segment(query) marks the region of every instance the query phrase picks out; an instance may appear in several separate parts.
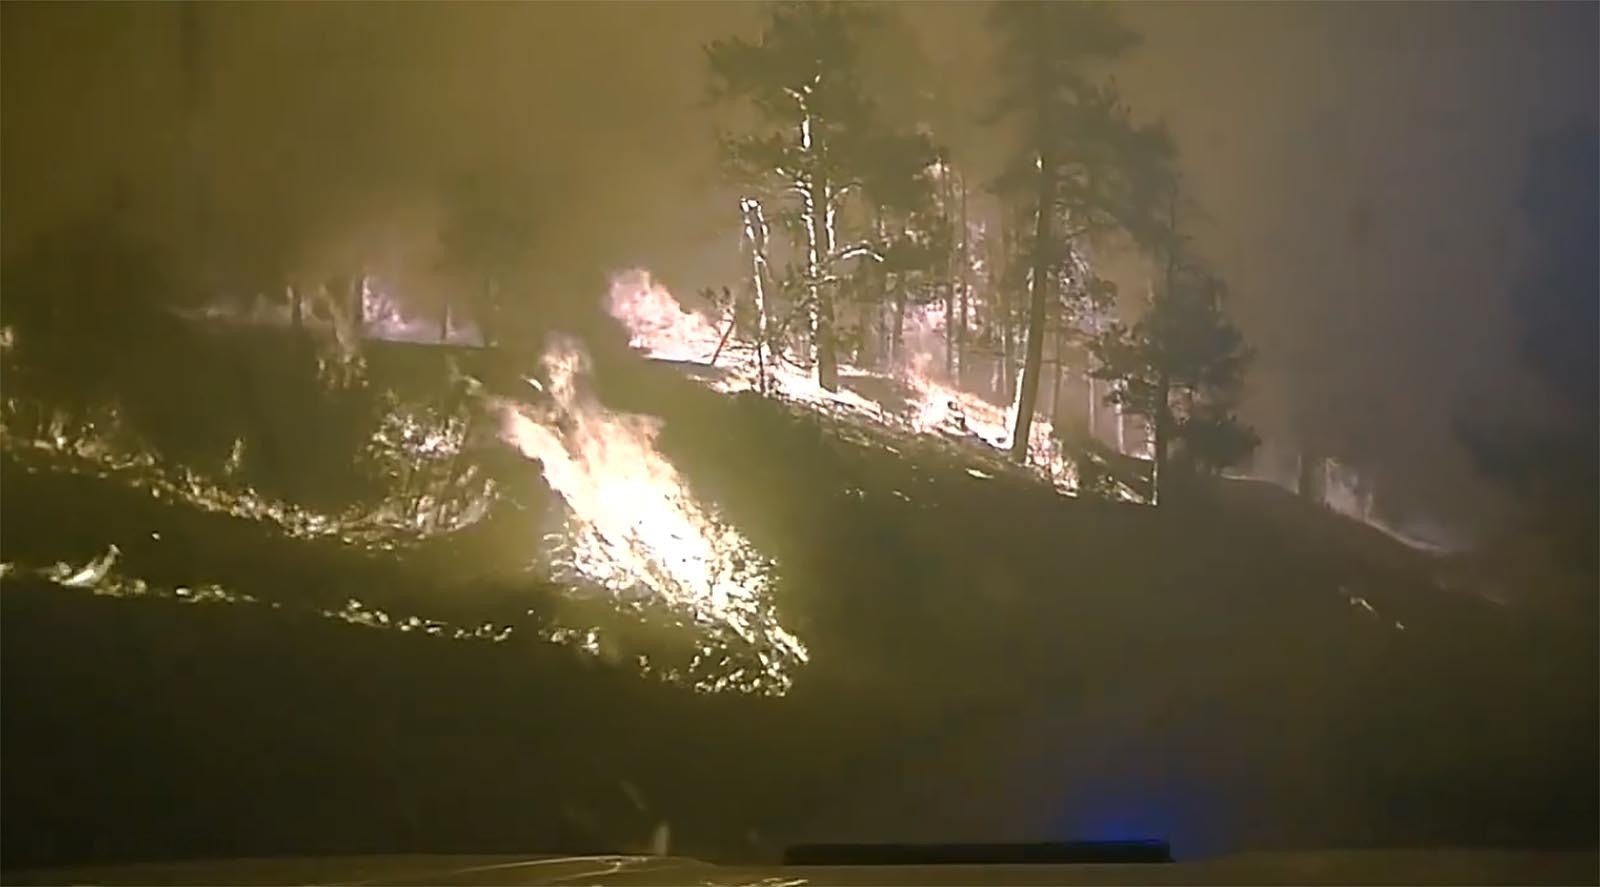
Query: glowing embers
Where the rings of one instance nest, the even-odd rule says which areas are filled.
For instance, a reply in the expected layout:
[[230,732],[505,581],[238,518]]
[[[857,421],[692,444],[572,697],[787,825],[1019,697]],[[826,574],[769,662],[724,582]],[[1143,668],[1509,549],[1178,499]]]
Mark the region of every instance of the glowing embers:
[[511,638],[514,630],[513,626],[485,622],[473,627],[461,627],[442,620],[424,619],[416,616],[392,617],[384,610],[372,607],[357,599],[348,599],[342,608],[320,610],[320,616],[358,626],[460,640],[478,640],[499,643]]
[[162,587],[128,575],[115,569],[122,551],[113,543],[103,554],[81,565],[59,562],[41,569],[29,569],[6,563],[0,575],[10,576],[33,575],[62,588],[86,591],[98,596],[126,598],[162,598],[184,603],[255,604],[258,600],[250,595],[233,591],[213,583],[200,583]]
[[[26,576],[36,577],[62,589],[84,591],[103,597],[164,600],[188,604],[260,605],[283,610],[283,603],[264,601],[252,595],[212,583],[196,583],[165,586],[149,582],[116,569],[122,551],[113,543],[105,552],[81,565],[59,562],[47,567],[34,569],[11,563],[0,563],[0,577],[20,578]],[[351,598],[342,608],[310,610],[318,616],[352,625],[457,640],[504,642],[513,635],[513,626],[488,622],[472,626],[459,626],[446,621],[410,616],[394,618],[384,611]]]
[[[366,467],[384,475],[389,485],[382,500],[352,506],[337,513],[324,513],[268,496],[234,477],[243,458],[243,442],[236,441],[222,477],[211,478],[183,465],[168,465],[124,430],[115,408],[96,411],[76,421],[57,412],[33,435],[15,434],[9,421],[0,424],[0,445],[17,457],[28,472],[44,471],[97,477],[146,492],[151,498],[184,504],[203,511],[271,524],[284,535],[301,540],[332,538],[363,549],[389,550],[473,525],[487,515],[498,494],[495,484],[470,464],[458,472],[453,467],[465,435],[463,420],[425,408],[400,403],[388,398],[386,412],[361,455]],[[405,493],[401,486],[421,487],[421,493]],[[7,420],[15,408],[8,402]]]
[[749,670],[740,688],[780,692],[788,686],[790,669],[807,658],[805,646],[779,623],[770,597],[774,568],[739,531],[697,503],[677,469],[654,447],[659,422],[651,417],[610,412],[584,389],[588,358],[574,341],[556,340],[543,359],[546,380],[536,403],[502,403],[502,434],[524,457],[538,462],[548,487],[564,502],[561,528],[545,536],[545,556],[556,581],[603,591],[620,604],[636,607],[662,604],[716,642],[706,644],[707,654],[728,659],[722,682],[742,683],[733,675]]
[[1392,620],[1382,615],[1366,597],[1355,593],[1352,589],[1344,585],[1340,585],[1338,591],[1351,607],[1363,613],[1366,617],[1371,618],[1380,623],[1390,622],[1396,631],[1407,631],[1404,623],[1396,618]]

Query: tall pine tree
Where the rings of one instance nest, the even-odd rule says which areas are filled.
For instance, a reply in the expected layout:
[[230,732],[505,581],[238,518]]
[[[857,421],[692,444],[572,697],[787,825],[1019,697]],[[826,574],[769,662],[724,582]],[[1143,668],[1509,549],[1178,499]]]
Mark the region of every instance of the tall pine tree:
[[745,101],[756,114],[757,124],[746,132],[721,138],[725,162],[746,181],[766,181],[770,192],[792,200],[798,213],[798,246],[803,257],[801,287],[818,382],[825,390],[838,388],[838,347],[836,297],[843,263],[852,258],[873,254],[866,244],[842,244],[837,224],[848,200],[862,188],[862,170],[875,142],[874,109],[861,88],[859,34],[874,23],[874,16],[861,6],[834,2],[776,4],[762,34],[755,42],[736,37],[712,42],[706,49],[714,99]]
[[1226,290],[1221,280],[1196,263],[1182,261],[1174,249],[1168,256],[1160,287],[1154,288],[1146,313],[1131,325],[1115,323],[1093,342],[1094,376],[1114,384],[1107,399],[1126,413],[1143,417],[1155,433],[1151,488],[1154,502],[1160,503],[1171,489],[1174,443],[1188,468],[1214,472],[1244,460],[1260,442],[1253,430],[1236,419],[1235,410],[1252,353],[1222,309]]
[[989,20],[1001,43],[997,67],[1003,87],[990,119],[1017,122],[1021,132],[1020,150],[998,184],[1001,191],[1029,188],[1033,219],[1029,248],[1027,331],[1012,442],[1013,459],[1025,460],[1040,383],[1049,309],[1055,301],[1055,281],[1069,241],[1105,227],[1123,227],[1137,238],[1145,235],[1148,209],[1160,189],[1149,173],[1162,168],[1171,148],[1162,129],[1134,126],[1112,83],[1098,83],[1089,72],[1090,65],[1114,59],[1136,44],[1139,37],[1120,22],[1110,7],[1100,3],[1001,2],[992,8]]

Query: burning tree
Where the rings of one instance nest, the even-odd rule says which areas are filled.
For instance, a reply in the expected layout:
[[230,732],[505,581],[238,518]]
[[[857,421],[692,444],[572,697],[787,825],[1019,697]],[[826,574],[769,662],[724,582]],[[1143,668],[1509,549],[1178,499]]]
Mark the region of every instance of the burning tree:
[[1018,395],[1012,450],[1015,459],[1026,459],[1032,415],[1039,390],[1049,306],[1054,302],[1053,281],[1067,261],[1073,241],[1100,230],[1119,226],[1139,239],[1150,229],[1145,220],[1162,190],[1158,185],[1170,155],[1170,143],[1161,127],[1134,125],[1113,84],[1096,83],[1084,70],[1089,63],[1114,59],[1137,43],[1137,35],[1122,25],[1107,5],[1016,2],[995,4],[989,18],[1002,43],[998,64],[1003,90],[991,115],[994,122],[1018,118],[1022,128],[1022,148],[996,185],[1001,193],[1030,191],[1033,236],[1021,239],[1029,257],[1027,339]]
[[[760,121],[748,134],[724,136],[720,144],[729,167],[745,185],[791,203],[797,215],[796,240],[804,259],[798,282],[819,384],[828,391],[838,389],[838,338],[836,326],[836,295],[841,273],[848,259],[876,255],[867,244],[844,244],[837,223],[851,195],[861,192],[863,159],[875,138],[873,107],[861,89],[857,34],[874,20],[859,7],[838,3],[786,3],[776,6],[762,36],[754,42],[738,38],[715,41],[706,48],[715,99],[748,101]],[[746,226],[754,221],[747,211]]]

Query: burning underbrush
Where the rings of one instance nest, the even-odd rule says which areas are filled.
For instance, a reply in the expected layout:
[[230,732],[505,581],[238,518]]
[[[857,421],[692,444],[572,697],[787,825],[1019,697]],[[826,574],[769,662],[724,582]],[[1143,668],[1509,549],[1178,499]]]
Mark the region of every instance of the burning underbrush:
[[[193,605],[265,606],[275,610],[285,607],[282,601],[266,601],[215,582],[167,585],[156,584],[117,568],[122,549],[112,543],[104,553],[80,565],[58,562],[42,568],[20,567],[10,563],[0,563],[0,576],[17,581],[40,583],[63,590],[75,590],[106,598],[158,600]],[[350,599],[337,608],[302,608],[320,617],[350,624],[449,639],[501,642],[513,636],[514,626],[486,621],[476,625],[462,626],[445,620],[410,616],[393,618],[385,611],[371,607],[356,599]]]
[[[645,270],[633,270],[613,276],[607,303],[608,312],[628,330],[630,347],[650,359],[671,364],[719,393],[760,392],[797,409],[834,418],[836,434],[856,442],[894,451],[936,447],[987,472],[1020,472],[1009,456],[1017,405],[1004,406],[943,381],[933,370],[936,349],[942,347],[942,313],[936,304],[915,318],[907,317],[907,339],[919,349],[886,372],[841,365],[837,391],[822,388],[804,357],[791,349],[762,353],[736,335],[731,318],[717,325],[682,304]],[[1048,483],[1061,495],[1136,503],[1150,502],[1150,442],[1124,450],[1120,432],[1115,447],[1090,435],[1068,435],[1069,446],[1047,418],[1036,413],[1031,424],[1026,473]],[[1418,519],[1402,530],[1383,518],[1375,508],[1375,490],[1352,468],[1329,458],[1319,470],[1322,504],[1329,510],[1374,529],[1407,546],[1431,554],[1447,554],[1462,547],[1447,541],[1451,534]],[[1287,469],[1258,457],[1259,469],[1224,472],[1229,479],[1265,481],[1295,493],[1299,481],[1298,458]]]
[[[291,396],[286,412],[315,436],[333,419],[355,430],[335,442],[350,451],[342,471],[364,478],[363,494],[316,504],[256,483],[254,445],[240,438],[219,470],[204,471],[171,459],[140,440],[114,408],[68,416],[9,400],[1,436],[8,471],[82,479],[123,492],[110,511],[138,499],[143,521],[190,513],[210,520],[188,538],[209,540],[215,532],[236,540],[210,554],[207,540],[188,553],[150,552],[135,519],[71,549],[8,550],[19,576],[111,596],[195,600],[196,588],[224,590],[206,600],[299,607],[355,626],[480,639],[561,644],[619,667],[699,690],[783,694],[810,657],[808,646],[778,614],[783,530],[765,532],[759,547],[658,448],[662,419],[608,407],[597,394],[589,358],[579,341],[552,338],[536,372],[508,365],[508,353],[481,352],[466,372],[441,350],[411,345],[405,354],[433,356],[427,391],[390,389],[381,349],[369,346],[344,363],[352,372],[303,395],[324,404],[315,420],[300,416]],[[617,276],[608,309],[628,326],[632,346],[659,360],[673,361],[720,393],[761,392],[789,409],[829,421],[835,439],[907,459],[949,464],[963,480],[1008,476],[1042,481],[1066,495],[1078,493],[1084,458],[1068,453],[1042,416],[1034,421],[1026,468],[1008,459],[1013,411],[934,377],[928,360],[912,360],[890,374],[843,367],[838,391],[823,390],[795,354],[765,355],[679,303],[644,273]],[[87,563],[115,542],[128,553],[113,571],[86,586],[60,582],[61,563]],[[741,521],[770,519],[759,500],[746,496]],[[365,320],[393,320],[380,302],[362,306]],[[306,432],[294,431],[295,446],[320,447]],[[181,568],[155,568],[165,557],[192,561]],[[1137,498],[1127,487],[1112,487],[1111,498]]]
[[[1268,783],[1302,787],[1323,805],[1353,801],[1344,788],[1374,773],[1398,788],[1360,797],[1351,820],[1369,823],[1395,802],[1426,803],[1468,778],[1491,799],[1570,774],[1578,730],[1538,722],[1524,699],[1559,699],[1543,674],[1503,681],[1494,671],[1531,660],[1468,601],[1430,590],[1423,565],[1393,546],[1271,488],[1239,485],[1204,510],[1152,509],[1065,500],[978,430],[1005,414],[927,402],[934,387],[891,375],[845,372],[840,394],[804,399],[798,368],[788,394],[722,396],[684,376],[705,366],[586,356],[575,341],[554,340],[540,365],[479,372],[463,410],[412,392],[378,403],[346,466],[379,480],[345,517],[255,483],[246,444],[236,470],[203,471],[156,457],[115,414],[6,428],[3,455],[6,617],[22,627],[7,659],[8,689],[24,714],[6,738],[38,765],[19,804],[47,825],[96,808],[92,788],[62,795],[86,761],[127,759],[158,802],[174,781],[207,766],[197,817],[241,796],[297,822],[308,792],[344,803],[306,827],[309,841],[391,815],[424,824],[436,809],[488,810],[468,824],[478,842],[556,833],[568,807],[616,832],[670,818],[677,833],[742,840],[753,819],[781,840],[805,839],[807,824],[883,797],[858,831],[864,838],[926,809],[924,786],[959,762],[992,786],[973,815],[1015,815],[1018,834],[1059,823],[1062,797],[1087,798],[1067,815],[1090,817],[1105,772],[1144,774],[1141,760],[1176,761],[1198,797],[1226,799],[1230,816],[1285,821]],[[1418,722],[1505,724],[1462,752],[1451,739],[1419,739]],[[440,504],[439,479],[472,477],[493,492],[480,510]],[[1550,754],[1507,772],[1503,749],[1530,725]],[[1134,785],[1149,805],[1168,804],[1166,770]],[[1308,754],[1337,768],[1325,781],[1294,783]],[[709,381],[749,369],[737,347]],[[1088,750],[1060,769],[1060,748],[1087,736]],[[1150,745],[1148,723],[1168,724],[1169,744]],[[710,790],[723,816],[698,818]],[[367,361],[381,388],[383,356]]]
[[0,424],[0,446],[26,473],[58,473],[96,478],[196,510],[256,522],[283,536],[303,540],[330,539],[369,551],[389,551],[464,529],[482,520],[497,497],[495,482],[473,469],[453,473],[448,469],[463,445],[462,429],[449,418],[441,419],[394,405],[369,440],[362,468],[385,474],[394,481],[376,501],[356,503],[333,514],[264,494],[237,475],[245,445],[237,440],[220,477],[170,462],[127,430],[116,408],[106,408],[77,419],[58,412],[31,433],[16,430],[17,400],[7,399],[6,421]]
[[[654,446],[660,420],[608,411],[584,387],[589,361],[577,342],[557,339],[543,359],[546,382],[529,381],[542,395],[530,403],[502,403],[503,435],[525,457],[538,463],[546,483],[563,504],[557,526],[545,535],[545,558],[558,581],[603,594],[627,609],[660,604],[677,611],[727,645],[748,649],[754,662],[733,667],[728,680],[753,682],[753,689],[783,689],[789,669],[807,659],[805,646],[778,622],[770,596],[775,567],[738,530],[696,502],[683,478]],[[690,671],[700,673],[707,657],[727,655],[703,646],[690,664]]]
[[[935,378],[930,354],[916,354],[890,374],[841,365],[839,389],[829,392],[817,382],[803,358],[788,350],[775,354],[761,353],[750,343],[738,341],[699,314],[683,308],[673,295],[647,272],[635,270],[613,276],[607,304],[608,312],[628,329],[631,347],[652,359],[678,364],[688,373],[722,394],[757,390],[785,402],[841,419],[857,427],[842,432],[854,437],[903,438],[911,434],[926,442],[947,444],[977,463],[1003,470],[1016,470],[1008,459],[1017,405],[1004,406]],[[1069,453],[1046,417],[1036,414],[1030,428],[1028,471],[1067,496],[1080,492],[1080,463],[1096,461],[1093,453]],[[1132,485],[1112,481],[1104,491],[1111,499],[1143,501]]]
[[[623,667],[698,690],[782,694],[807,656],[803,643],[779,623],[771,596],[777,568],[735,528],[696,500],[684,479],[654,447],[657,419],[610,412],[584,388],[585,357],[575,341],[554,343],[541,372],[516,396],[490,395],[476,379],[460,378],[463,396],[403,397],[389,390],[376,397],[369,432],[350,453],[348,465],[370,492],[330,510],[265,492],[252,482],[248,445],[238,439],[219,470],[206,471],[169,459],[144,441],[115,407],[69,413],[10,397],[0,426],[11,518],[52,513],[57,523],[6,534],[7,582],[88,592],[107,597],[291,607],[367,628],[500,641],[511,637],[563,645]],[[495,608],[480,599],[485,582],[496,590]],[[405,612],[447,611],[449,619],[408,616]]]

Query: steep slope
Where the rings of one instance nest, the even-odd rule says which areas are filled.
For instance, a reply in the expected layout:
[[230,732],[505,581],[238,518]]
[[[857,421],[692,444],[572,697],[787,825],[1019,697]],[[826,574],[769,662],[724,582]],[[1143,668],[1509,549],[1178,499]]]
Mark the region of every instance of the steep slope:
[[[544,523],[512,507],[465,531],[389,552],[285,535],[271,525],[129,490],[110,479],[42,471],[7,454],[0,513],[7,562],[82,564],[116,542],[120,568],[160,588],[215,581],[257,602],[206,607],[169,596],[99,596],[17,569],[4,578],[4,861],[7,866],[62,860],[336,851],[546,850],[642,847],[666,833],[675,852],[758,857],[793,839],[1167,837],[1182,856],[1270,846],[1592,843],[1596,716],[1591,633],[1562,646],[1516,612],[1436,589],[1427,559],[1367,529],[1268,489],[1224,483],[1176,509],[1072,499],[981,446],[752,395],[719,395],[670,366],[617,352],[601,351],[595,392],[608,407],[662,417],[657,443],[698,497],[775,562],[775,613],[810,651],[783,697],[696,691],[636,662],[658,635],[700,630],[594,596],[574,600],[523,568]],[[399,622],[412,612],[444,625],[439,632],[388,630],[344,606],[351,597]],[[551,634],[608,618],[606,645]],[[500,641],[448,636],[484,623],[516,629]]]

